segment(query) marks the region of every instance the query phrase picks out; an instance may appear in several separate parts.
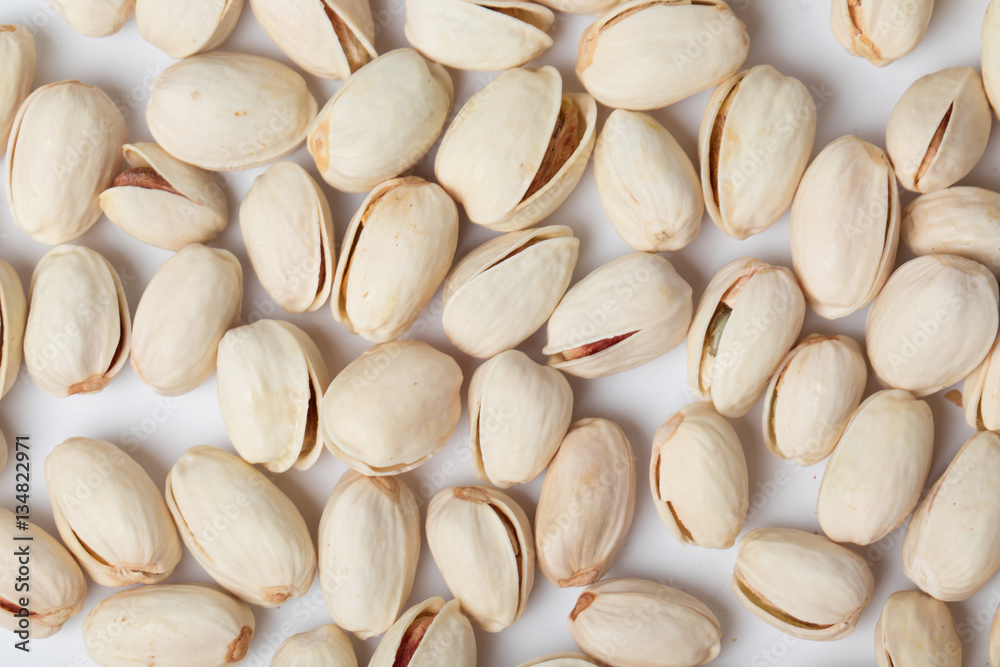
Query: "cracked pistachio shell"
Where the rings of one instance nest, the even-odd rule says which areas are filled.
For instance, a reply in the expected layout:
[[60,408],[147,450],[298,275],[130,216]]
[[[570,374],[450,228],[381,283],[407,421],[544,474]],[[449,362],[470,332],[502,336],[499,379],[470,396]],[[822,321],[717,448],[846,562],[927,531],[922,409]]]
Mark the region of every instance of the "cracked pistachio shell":
[[746,414],[765,390],[770,378],[799,335],[805,313],[805,300],[792,272],[784,267],[771,265],[752,258],[742,258],[734,261],[719,270],[711,280],[699,303],[687,337],[688,383],[697,398],[711,402],[721,415],[732,418]]
[[104,37],[117,33],[128,18],[134,13],[136,0],[51,0],[52,7],[61,14],[73,30],[83,35],[91,37]]
[[395,475],[423,464],[446,444],[454,432],[461,414],[460,392],[463,378],[461,369],[452,357],[421,341],[401,340],[376,344],[344,368],[327,389],[320,408],[320,430],[325,445],[336,457],[362,473],[369,475]]
[[836,40],[852,55],[863,57],[877,66],[882,67],[910,53],[924,37],[934,8],[934,0],[833,0],[831,4],[831,27]]
[[215,51],[188,57],[170,66],[157,76],[151,87],[145,118],[154,139],[168,152],[184,162],[212,171],[233,171],[266,165],[294,151],[305,139],[308,126],[316,114],[317,103],[299,74],[281,63],[261,56],[230,52]]
[[[579,647],[592,658],[611,667],[693,667],[710,662],[719,656],[721,636],[719,622],[711,610],[698,599],[680,590],[655,582],[632,578],[613,578],[599,581],[586,589],[580,596],[569,617],[569,629]],[[637,609],[643,609],[643,622],[636,622]]]
[[978,72],[973,67],[954,67],[923,76],[915,81],[903,94],[890,115],[886,132],[886,146],[900,183],[909,190],[925,193],[946,188],[966,176],[982,158],[986,148],[992,122],[991,110]]
[[166,2],[159,0],[136,0],[135,10],[137,26],[141,37],[177,60],[205,51],[210,51],[222,45],[234,30],[244,5],[244,0],[173,0]]
[[628,536],[634,513],[636,486],[635,458],[630,443],[618,425],[608,419],[582,419],[573,424],[548,468],[535,514],[536,557],[542,574],[557,587],[588,586],[603,577],[615,562]]
[[990,190],[969,186],[954,186],[934,192],[918,196],[904,208],[901,227],[901,239],[914,254],[920,256],[937,252],[963,256],[985,265],[996,275],[1000,273],[1000,194]]
[[867,382],[867,367],[861,347],[850,337],[813,334],[804,339],[785,356],[772,377],[764,396],[762,416],[763,442],[770,451],[781,458],[794,460],[803,466],[810,466],[826,458],[837,444],[852,414],[862,399]]
[[793,77],[785,76],[769,65],[759,65],[732,76],[714,89],[702,118],[699,134],[699,156],[701,167],[701,185],[708,213],[719,228],[734,238],[743,239],[767,230],[788,208],[811,155],[816,131],[816,108],[810,93],[802,82]]
[[798,530],[777,528],[759,528],[745,535],[740,541],[731,586],[738,599],[755,616],[793,637],[822,641],[836,640],[851,634],[862,612],[872,597],[875,578],[864,558],[848,548],[835,543],[823,536]]
[[77,238],[93,226],[101,214],[98,197],[112,182],[119,170],[122,159],[122,147],[126,140],[126,128],[122,114],[108,95],[98,88],[75,81],[64,81],[40,87],[29,95],[19,109],[10,133],[7,149],[6,184],[10,208],[15,224],[38,242],[50,245],[64,243]]
[[131,334],[131,320],[122,283],[110,262],[97,252],[83,246],[61,245],[50,250],[38,262],[32,276],[28,316],[24,334],[24,358],[27,369],[36,385],[51,396],[59,397],[100,392],[124,366],[129,353]]
[[137,375],[161,395],[174,396],[186,393],[201,385],[216,369],[218,346],[226,331],[237,325],[241,310],[243,273],[238,259],[227,250],[210,248],[201,244],[191,244],[169,258],[155,273],[143,293],[135,312],[131,353],[131,364]]
[[536,658],[523,663],[517,667],[588,667],[597,665],[585,656],[579,653],[565,652],[546,655]]
[[646,110],[667,106],[720,83],[735,74],[745,61],[749,47],[749,38],[744,25],[725,2],[709,0],[631,0],[608,10],[583,33],[579,45],[576,73],[588,92],[605,105],[634,110]]
[[58,444],[44,460],[46,485],[59,535],[90,577],[100,585],[112,587],[157,583],[168,577],[181,558],[181,545],[172,519],[160,491],[143,468],[125,452],[110,442],[77,437]]
[[359,667],[351,641],[345,632],[333,624],[326,624],[312,631],[295,634],[281,643],[271,660],[270,667]]
[[897,185],[889,159],[881,149],[852,135],[846,135],[828,144],[810,164],[801,181],[791,209],[790,226],[792,263],[810,307],[823,318],[836,319],[848,315],[869,303],[881,289],[891,273],[897,251],[900,223],[900,209]]
[[962,390],[962,404],[966,421],[969,425],[978,430],[1000,431],[1000,346],[995,342],[989,353],[980,365],[964,379]]
[[925,592],[942,601],[960,601],[971,597],[990,579],[1000,566],[1000,487],[996,483],[1000,470],[1000,437],[990,431],[981,431],[966,442],[945,471],[931,487],[911,517],[903,543],[902,556],[904,573]]
[[386,342],[402,336],[418,319],[448,273],[457,247],[459,221],[456,205],[441,187],[416,176],[391,179],[379,185],[365,198],[355,214],[345,235],[334,277],[331,304],[334,319],[344,325],[347,330],[373,342]]
[[[41,639],[57,633],[67,620],[81,611],[87,589],[87,583],[82,570],[73,557],[58,540],[31,522],[26,522],[27,528],[23,530],[18,529],[15,514],[0,506],[0,602],[0,627],[13,632],[19,630],[19,619],[15,614],[21,609],[20,601],[26,594],[19,589],[16,581],[19,565],[18,552],[28,551],[30,560],[30,594],[28,610],[29,631],[31,639]],[[31,542],[20,541],[26,536],[31,536]]]
[[332,216],[327,198],[316,182],[305,169],[292,161],[277,162],[255,179],[241,205],[239,213],[241,231],[250,261],[263,287],[279,306],[291,314],[317,310],[325,303],[330,293],[336,262]]
[[817,517],[822,530],[834,541],[867,545],[879,541],[901,525],[916,506],[929,474],[934,449],[934,425],[931,411],[927,403],[902,390],[884,390],[871,395],[855,410],[825,468],[818,496]]
[[998,323],[998,281],[987,268],[976,262],[959,256],[932,254],[907,261],[894,272],[870,309],[866,325],[866,349],[874,372],[883,385],[908,390],[918,397],[928,395],[957,382],[971,373],[986,357],[997,335]]
[[23,338],[26,325],[27,309],[24,288],[16,272],[10,264],[0,258],[0,398],[7,394],[17,380],[22,360]]
[[568,290],[550,317],[547,328],[547,343],[543,350],[551,366],[567,373],[586,378],[600,377],[635,368],[664,354],[680,345],[687,333],[692,311],[692,289],[666,259],[654,254],[633,253],[611,261],[597,268]]
[[384,181],[402,174],[422,159],[437,140],[451,110],[453,99],[453,83],[446,69],[439,64],[429,61],[412,49],[402,48],[384,54],[354,73],[337,91],[309,125],[307,146],[323,179],[338,190],[353,193],[366,192]]
[[380,641],[369,663],[368,667],[451,667],[475,667],[477,655],[473,628],[456,599],[445,603],[441,597],[433,597],[415,605],[402,614]]
[[36,65],[36,54],[34,36],[27,27],[16,25],[0,25],[0,157],[6,149],[10,132],[19,107],[29,94],[34,80]]
[[548,226],[534,229],[512,232],[485,242],[458,260],[444,282],[442,301],[444,331],[453,344],[465,353],[478,358],[489,358],[518,345],[540,328],[553,312],[569,285],[578,256],[579,242],[568,226]]
[[471,221],[498,232],[509,232],[533,226],[555,211],[567,198],[582,176],[595,142],[596,104],[590,95],[564,92],[561,76],[553,66],[539,68],[516,68],[505,71],[471,97],[461,109],[445,133],[437,153],[434,168],[437,179],[448,193],[463,206]]
[[261,319],[253,323],[229,330],[219,344],[217,360],[217,394],[220,411],[233,447],[242,458],[252,464],[262,464],[271,472],[284,472],[293,466],[298,470],[307,470],[317,461],[323,446],[318,434],[319,406],[331,378],[318,348],[308,334],[290,323],[277,320]]
[[129,667],[154,664],[158,667],[218,667],[241,662],[247,654],[255,626],[255,620],[251,609],[241,601],[212,587],[190,584],[160,584],[121,591],[99,602],[86,617],[83,626],[84,641],[90,657],[102,667]]
[[1000,0],[991,0],[986,10],[981,33],[982,41],[981,70],[985,90],[995,115],[999,118],[998,109],[1000,109]]
[[535,557],[531,525],[522,508],[506,494],[486,486],[447,487],[435,494],[427,510],[426,525],[427,540],[434,560],[449,589],[461,605],[464,612],[475,625],[488,632],[498,632],[516,622],[523,613],[533,584]]
[[887,599],[875,629],[875,656],[878,667],[962,667],[962,644],[950,610],[946,604],[922,592],[909,590],[895,592]]
[[340,479],[325,506],[319,526],[319,570],[321,589],[328,611],[339,626],[363,640],[386,632],[402,611],[412,589],[421,546],[419,510],[413,493],[399,476],[369,477],[350,469]]
[[244,601],[264,607],[274,607],[306,593],[311,585],[316,566],[316,552],[305,521],[293,502],[261,472],[239,457],[211,446],[195,446],[185,451],[171,469],[166,479],[166,502],[186,546],[205,571],[219,584]]

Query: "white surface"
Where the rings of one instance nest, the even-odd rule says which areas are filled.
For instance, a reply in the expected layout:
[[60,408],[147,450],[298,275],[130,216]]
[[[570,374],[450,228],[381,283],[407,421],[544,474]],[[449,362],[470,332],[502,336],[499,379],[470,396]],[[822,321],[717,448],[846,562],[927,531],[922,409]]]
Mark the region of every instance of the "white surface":
[[[576,396],[575,417],[600,416],[618,421],[634,445],[638,465],[637,508],[630,538],[609,576],[639,576],[672,584],[702,598],[720,618],[724,643],[716,665],[762,667],[781,664],[820,667],[873,663],[873,630],[885,598],[892,592],[913,587],[900,571],[901,530],[863,551],[876,574],[876,594],[853,635],[830,645],[791,639],[751,616],[730,593],[729,580],[736,549],[720,552],[678,545],[658,519],[648,489],[649,446],[656,427],[691,398],[686,389],[684,346],[638,369],[595,381],[571,380]],[[939,0],[927,37],[912,54],[882,70],[845,52],[831,35],[828,0],[734,0],[734,8],[752,36],[748,66],[766,62],[800,79],[817,95],[818,129],[815,152],[838,136],[851,132],[881,146],[888,113],[906,87],[920,75],[955,65],[979,66],[983,0]],[[171,400],[158,397],[126,367],[100,395],[53,400],[33,385],[26,372],[0,406],[0,424],[12,442],[15,434],[30,434],[33,450],[32,519],[55,533],[42,472],[44,455],[58,442],[79,435],[108,439],[128,448],[159,485],[182,450],[200,443],[230,448],[216,402],[214,377],[192,393]],[[140,39],[133,19],[115,36],[97,40],[75,34],[44,0],[2,0],[0,23],[20,22],[35,28],[39,56],[36,85],[71,78],[98,85],[124,106],[131,141],[151,140],[143,118],[149,84],[172,60]],[[805,469],[770,456],[760,440],[760,405],[736,423],[748,456],[753,504],[744,530],[773,525],[818,531],[814,505],[824,463]],[[538,572],[525,616],[512,627],[495,636],[477,631],[480,666],[512,666],[540,654],[575,648],[565,623],[579,590],[554,588]],[[285,318],[303,327],[319,343],[332,373],[336,373],[368,346],[333,321],[327,308],[305,316],[289,316],[279,309],[261,288],[247,260],[236,221],[237,206],[259,169],[223,176],[233,215],[229,229],[212,244],[235,251],[246,271],[243,323],[266,317]],[[741,243],[728,238],[705,217],[703,232],[691,246],[669,257],[699,296],[713,273],[731,259],[746,255],[789,265],[787,214],[768,231]],[[602,263],[629,251],[602,214],[589,167],[577,190],[547,223],[570,225],[582,241],[576,280]],[[145,284],[170,253],[143,245],[104,219],[78,241],[105,254],[120,272],[133,313]],[[266,665],[276,646],[288,635],[314,628],[330,620],[316,582],[308,594],[275,610],[254,609],[258,624],[246,665]],[[114,591],[91,584],[84,609],[53,638],[33,641],[30,657],[13,650],[14,635],[0,631],[0,665],[66,666],[91,665],[80,636],[83,618],[98,601]],[[470,466],[465,416],[449,445],[427,464],[403,476],[418,494],[423,512],[430,497],[442,487],[476,482]],[[274,481],[297,503],[315,533],[323,505],[345,466],[326,452],[312,471],[281,474]],[[966,665],[985,665],[989,624],[1000,595],[1000,579],[994,578],[971,600],[950,605],[963,640]],[[963,423],[961,411],[938,394],[930,398],[936,422],[936,448],[931,478],[936,478],[972,430]],[[578,38],[591,18],[561,15],[550,31],[558,44],[535,63],[557,65],[569,90],[583,90],[573,72]],[[0,255],[13,264],[27,287],[35,261],[47,250],[14,227],[5,201],[0,208]],[[671,130],[691,157],[695,159],[697,130],[708,91],[653,114]],[[260,29],[247,6],[234,34],[222,48],[271,56],[291,64]],[[379,52],[404,45],[401,0],[374,0]],[[478,362],[456,352],[440,331],[440,301],[436,298],[410,334],[456,355],[468,381]],[[425,547],[410,604],[432,595],[450,596]],[[862,342],[865,311],[844,320],[829,323],[809,313],[803,332],[848,333]],[[998,140],[995,135],[985,158],[964,184],[997,188]],[[327,188],[339,241],[361,196],[349,196]],[[451,71],[456,83],[456,108],[494,74]],[[187,551],[169,582],[211,581]],[[459,254],[493,236],[463,219]],[[509,491],[532,517],[541,479]],[[11,464],[0,475],[0,505],[13,507],[14,471]],[[339,84],[306,77],[321,104]],[[544,336],[538,333],[520,347],[539,361]],[[364,666],[377,642],[354,642]],[[304,146],[291,157],[316,173]],[[425,159],[415,171],[432,178],[431,159]],[[903,248],[898,263],[911,257]],[[601,124],[609,111],[601,107]]]

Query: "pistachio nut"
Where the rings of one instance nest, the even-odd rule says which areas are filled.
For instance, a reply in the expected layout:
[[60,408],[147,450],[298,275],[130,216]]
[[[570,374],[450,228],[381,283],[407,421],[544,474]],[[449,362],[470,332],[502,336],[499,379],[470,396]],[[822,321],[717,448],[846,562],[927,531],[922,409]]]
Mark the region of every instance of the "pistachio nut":
[[831,7],[831,25],[834,36],[847,51],[853,55],[865,58],[877,66],[882,67],[910,53],[924,37],[934,8],[934,0],[833,0]]
[[10,264],[0,258],[0,398],[7,394],[17,380],[22,360],[23,338],[26,324],[27,310],[24,288],[16,272]]
[[697,173],[689,158],[668,130],[648,114],[615,108],[607,119],[596,141],[594,152],[594,175],[598,194],[603,210],[617,233],[632,249],[643,252],[657,252],[679,250],[693,241],[700,231],[704,206]]
[[866,348],[873,370],[883,385],[908,390],[918,397],[933,393],[968,376],[986,357],[997,335],[998,323],[998,281],[987,268],[974,261],[953,255],[932,254],[910,260],[897,268],[871,306],[866,323]]
[[173,58],[180,59],[205,51],[210,51],[222,45],[234,30],[243,8],[244,0],[174,0],[168,3],[157,0],[135,0],[135,13],[138,30],[143,39],[157,47]]
[[334,276],[331,306],[334,319],[343,324],[347,330],[373,342],[384,342],[398,338],[414,324],[448,273],[457,245],[459,223],[456,205],[440,186],[414,175],[382,182],[365,198],[352,219],[344,238]]
[[323,179],[339,190],[354,193],[366,192],[385,180],[401,175],[422,159],[440,135],[452,107],[454,86],[447,70],[439,64],[429,61],[412,49],[402,48],[385,53],[350,76],[320,111],[308,128],[307,146]]
[[956,629],[953,617],[947,605],[922,592],[909,590],[895,592],[887,599],[875,628],[875,653],[878,667],[962,667],[962,642]]
[[[17,527],[19,521],[12,512],[0,507],[0,606],[0,627],[13,631],[29,631],[31,639],[40,639],[56,634],[67,620],[81,611],[87,591],[87,582],[79,565],[59,541],[34,524],[25,520],[23,530]],[[30,597],[26,598],[22,583],[17,582],[19,563],[16,553],[26,537],[30,539]],[[27,608],[27,619],[19,613]]]
[[427,542],[435,562],[449,589],[461,605],[463,611],[475,625],[488,632],[497,632],[513,624],[523,613],[533,584],[535,555],[531,526],[522,508],[506,494],[486,486],[447,487],[435,494],[428,507],[426,521]]
[[996,363],[1000,357],[1000,346],[995,342],[989,353],[980,365],[964,379],[962,390],[962,405],[966,421],[969,425],[978,430],[1000,431],[1000,370],[1000,363]]
[[817,517],[822,530],[834,541],[867,545],[879,541],[901,525],[916,506],[929,474],[934,449],[934,422],[929,406],[905,390],[883,390],[870,396],[855,410],[825,468],[818,496]]
[[688,332],[692,311],[692,291],[690,285],[678,274],[669,261],[655,254],[633,253],[611,261],[597,268],[568,290],[551,315],[547,327],[547,343],[543,350],[551,366],[567,373],[586,378],[600,377],[637,367],[679,346]]
[[[576,73],[588,92],[605,105],[634,110],[646,110],[667,106],[723,82],[739,70],[748,55],[749,38],[745,27],[726,3],[719,0],[629,0],[610,9],[586,29],[579,43]],[[693,58],[690,52],[692,41],[697,41],[698,53]]]
[[982,42],[981,68],[984,87],[995,115],[1000,118],[1000,65],[1000,0],[991,0],[988,5],[984,16],[981,34]]
[[134,13],[136,0],[51,0],[52,7],[63,16],[73,30],[83,35],[91,37],[104,37],[117,33],[128,18]]
[[742,258],[729,263],[715,274],[701,298],[687,337],[687,359],[688,383],[697,398],[712,402],[719,413],[728,418],[745,415],[764,391],[771,376],[799,335],[805,313],[805,300],[792,272],[784,267],[771,265],[752,258]]
[[271,660],[270,667],[358,667],[357,659],[349,637],[334,624],[326,624],[312,631],[299,633],[288,638],[281,643]]
[[413,493],[400,477],[369,477],[349,469],[339,480],[323,511],[319,526],[319,570],[321,589],[328,610],[336,623],[363,640],[384,633],[396,620],[411,592],[421,547],[419,510]]
[[307,470],[317,461],[323,447],[319,437],[319,410],[322,397],[330,381],[329,373],[318,348],[308,334],[290,323],[278,320],[260,319],[251,324],[230,329],[219,343],[217,359],[217,394],[220,411],[233,447],[242,458],[252,464],[263,464],[270,472],[283,472],[294,466],[298,470]]
[[549,226],[508,233],[483,243],[457,261],[444,282],[442,300],[443,329],[449,339],[464,353],[480,358],[489,358],[518,345],[540,328],[553,312],[569,285],[578,255],[579,241],[567,226]]
[[978,72],[973,67],[953,67],[923,76],[915,81],[904,93],[895,106],[889,118],[886,133],[886,145],[900,183],[909,190],[925,193],[948,187],[966,176],[981,159],[985,151],[992,123],[991,110]]
[[976,593],[1000,567],[1000,487],[995,483],[1000,471],[1000,436],[990,431],[981,431],[968,440],[958,452],[945,471],[929,489],[911,517],[903,543],[902,556],[904,573],[922,590],[940,600],[947,601],[965,600]]
[[785,633],[797,638],[824,641],[836,640],[848,636],[853,631],[862,612],[872,598],[875,578],[864,558],[848,548],[835,543],[823,536],[798,530],[778,528],[759,528],[745,535],[740,541],[731,586],[737,598],[752,614]]
[[219,343],[226,331],[237,325],[241,309],[243,273],[238,259],[227,250],[210,248],[200,244],[190,244],[168,259],[157,271],[148,284],[135,311],[131,352],[131,364],[137,375],[160,395],[171,396],[183,394],[199,386],[215,371]]
[[463,379],[461,370],[453,358],[420,341],[402,340],[378,344],[370,348],[341,371],[327,389],[320,407],[320,432],[325,445],[335,456],[360,472],[369,475],[394,475],[414,468],[424,463],[445,445],[454,432],[461,414],[460,392]]
[[6,149],[9,136],[17,111],[30,92],[34,79],[36,64],[36,52],[33,34],[25,26],[16,25],[0,25],[0,156]]
[[182,161],[212,171],[235,171],[265,165],[291,153],[304,141],[310,121],[316,115],[317,103],[299,74],[281,63],[261,56],[230,52],[215,51],[191,56],[173,64],[158,75],[151,86],[145,117],[154,139],[168,152]]
[[57,445],[46,457],[44,465],[46,484],[57,529],[62,540],[91,578],[100,585],[112,587],[157,583],[168,577],[181,558],[180,540],[162,494],[144,469],[124,451],[107,441],[76,437]]
[[867,367],[861,347],[851,337],[811,334],[801,341],[784,358],[773,375],[764,396],[762,416],[763,441],[770,451],[781,458],[794,460],[803,466],[810,466],[826,458],[837,444],[852,414],[861,401],[867,382]]
[[538,657],[523,663],[517,667],[587,667],[597,665],[581,654],[569,652],[562,652]]
[[628,536],[634,513],[636,484],[635,459],[630,443],[618,425],[610,420],[589,418],[574,422],[546,472],[535,514],[535,535],[536,557],[542,574],[553,584],[561,587],[590,585],[605,575],[619,555]]
[[475,637],[472,626],[456,599],[445,603],[441,597],[433,597],[415,605],[402,614],[380,641],[367,667],[475,667],[477,659]]
[[[656,582],[631,578],[613,578],[599,581],[587,588],[579,597],[568,619],[569,629],[578,646],[593,659],[613,667],[694,667],[714,660],[720,653],[721,632],[718,620],[710,609],[698,599],[680,590]],[[636,623],[635,615],[641,608],[644,621]]]
[[561,76],[553,66],[538,68],[515,68],[503,72],[466,102],[445,133],[438,150],[434,167],[437,180],[454,199],[462,204],[471,221],[496,231],[509,232],[533,226],[555,211],[567,198],[582,176],[595,142],[596,104],[590,95],[564,92]]
[[519,350],[507,350],[478,366],[471,379],[468,398],[470,441],[473,471],[481,480],[502,488],[531,481],[544,470],[560,446],[572,420],[573,392],[566,378],[556,370],[536,363]]
[[196,446],[185,451],[171,469],[166,479],[166,502],[185,544],[205,571],[219,584],[246,602],[264,607],[275,607],[289,599],[304,595],[311,585],[316,567],[316,554],[308,527],[298,509],[286,495],[256,468],[234,455],[211,446]]
[[129,353],[131,334],[131,320],[123,286],[116,271],[109,261],[97,252],[82,246],[62,245],[51,249],[39,261],[32,275],[28,316],[24,333],[24,358],[28,371],[36,385],[51,396],[59,397],[100,392],[124,366]]
[[715,88],[702,118],[699,133],[699,156],[701,167],[701,185],[707,210],[718,227],[734,238],[743,239],[767,230],[788,208],[811,155],[816,131],[816,108],[810,93],[802,82],[793,77],[783,75],[769,65],[759,65],[734,75]]
[[228,224],[229,212],[225,194],[209,173],[176,159],[156,144],[144,143],[124,144],[123,155],[130,168],[117,176],[109,188],[99,195],[99,205],[106,216],[119,227],[142,242],[167,250],[176,251],[191,243],[207,243],[223,232]]
[[954,186],[916,197],[903,210],[901,230],[901,239],[912,252],[919,256],[937,252],[963,256],[985,265],[996,274],[1000,274],[1000,194],[990,190],[969,186]]
[[253,613],[247,605],[228,594],[206,586],[190,584],[160,584],[121,591],[99,602],[86,617],[83,626],[84,641],[90,657],[102,667],[124,667],[155,664],[159,667],[218,667],[241,662],[247,654],[255,625]]
[[326,196],[306,170],[294,162],[284,161],[274,164],[254,180],[239,209],[240,225],[248,256],[259,280],[272,299],[287,312],[294,313],[317,310],[325,303],[330,293],[336,262],[332,216]]
[[75,81],[64,81],[39,87],[24,100],[13,122],[7,147],[6,183],[10,208],[15,224],[40,243],[55,245],[75,239],[88,230],[102,214],[97,198],[112,182],[119,170],[122,159],[122,147],[126,140],[126,126],[120,111],[108,95],[98,88]]

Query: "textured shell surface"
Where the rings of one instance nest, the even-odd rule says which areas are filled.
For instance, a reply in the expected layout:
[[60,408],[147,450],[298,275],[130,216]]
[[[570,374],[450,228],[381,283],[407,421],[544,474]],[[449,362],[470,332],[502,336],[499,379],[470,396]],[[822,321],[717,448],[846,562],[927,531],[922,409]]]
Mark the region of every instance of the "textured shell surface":
[[358,667],[357,659],[349,637],[340,628],[333,624],[326,624],[312,631],[298,633],[283,641],[271,659],[270,667]]
[[1000,193],[973,186],[954,186],[918,196],[904,208],[901,226],[901,240],[915,254],[919,256],[936,253],[959,255],[976,261],[990,268],[996,276],[1000,273]]
[[381,639],[367,667],[398,667],[401,663],[400,658],[407,660],[406,667],[475,667],[477,663],[477,650],[473,628],[457,600],[444,601],[441,597],[433,597],[415,605],[403,613]]
[[136,0],[54,0],[50,3],[54,9],[59,12],[75,31],[89,37],[104,37],[117,33],[128,18],[134,13]]
[[140,35],[147,41],[156,46],[173,58],[181,59],[200,52],[213,50],[225,42],[235,27],[244,6],[244,0],[174,0],[170,2],[162,2],[158,0],[133,0],[135,4],[135,16]]
[[0,157],[6,151],[9,135],[17,112],[22,103],[29,94],[33,84],[37,60],[34,37],[31,31],[25,26],[14,24],[12,25],[0,25]]
[[912,665],[916,667],[962,667],[962,643],[951,612],[947,604],[919,591],[906,590],[893,593],[886,601],[875,629],[876,660],[878,667],[890,667],[901,665]]
[[984,87],[995,116],[1000,117],[1000,73],[1000,0],[990,0],[983,21],[981,34],[982,44],[981,69]]
[[562,652],[538,657],[523,663],[517,667],[588,667],[596,664],[580,653]]
[[849,53],[865,58],[877,66],[883,67],[913,51],[924,37],[934,8],[934,0],[833,0],[831,4],[831,25],[834,36]]
[[17,273],[9,263],[0,258],[0,399],[8,393],[17,380],[22,360],[23,340],[27,316],[27,306],[24,288]]

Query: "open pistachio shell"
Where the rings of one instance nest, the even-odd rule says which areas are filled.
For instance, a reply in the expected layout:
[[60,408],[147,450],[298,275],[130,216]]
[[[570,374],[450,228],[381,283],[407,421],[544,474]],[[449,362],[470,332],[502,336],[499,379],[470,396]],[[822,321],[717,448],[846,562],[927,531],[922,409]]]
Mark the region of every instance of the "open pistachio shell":
[[445,603],[441,597],[432,597],[406,610],[385,634],[369,662],[368,667],[442,667],[475,667],[477,658],[475,637],[472,626],[456,599]]
[[834,36],[847,51],[853,55],[865,58],[881,68],[911,52],[924,37],[934,8],[934,0],[833,0],[831,4],[831,25]]
[[30,92],[34,79],[36,64],[36,54],[34,37],[27,27],[16,25],[0,25],[0,157],[6,150],[10,131],[19,108]]
[[118,33],[125,21],[134,13],[136,0],[51,0],[52,7],[61,14],[75,31],[88,37],[103,37]]
[[0,260],[0,399],[9,392],[17,379],[22,360],[23,338],[26,325],[27,309],[24,289],[19,277],[11,265],[4,260]]
[[135,0],[136,21],[140,35],[147,41],[156,46],[173,58],[180,59],[205,51],[211,51],[224,43],[234,29],[244,6],[244,0],[171,0],[167,3],[160,0]]

